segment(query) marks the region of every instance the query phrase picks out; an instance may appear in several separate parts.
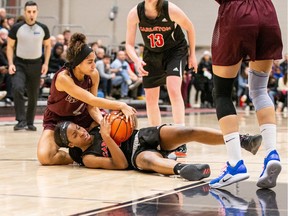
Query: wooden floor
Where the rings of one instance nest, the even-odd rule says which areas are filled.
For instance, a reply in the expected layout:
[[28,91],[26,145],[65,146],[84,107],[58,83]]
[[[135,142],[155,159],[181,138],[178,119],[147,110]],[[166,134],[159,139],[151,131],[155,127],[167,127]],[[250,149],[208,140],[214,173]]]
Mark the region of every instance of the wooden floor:
[[[76,165],[60,166],[41,166],[37,160],[36,153],[37,143],[42,130],[41,117],[37,118],[37,132],[13,131],[14,121],[7,119],[0,121],[0,203],[1,215],[126,215],[227,215],[231,209],[244,212],[250,210],[250,215],[287,215],[287,145],[287,134],[288,130],[287,121],[287,116],[277,115],[278,125],[278,139],[277,148],[280,154],[283,168],[278,180],[277,186],[270,191],[257,190],[256,182],[262,170],[262,163],[265,152],[263,147],[255,156],[243,150],[242,154],[250,175],[249,179],[243,182],[229,186],[219,194],[209,191],[208,183],[210,179],[218,176],[227,159],[225,146],[211,147],[197,143],[188,143],[188,157],[179,161],[210,164],[212,171],[211,176],[204,181],[194,182],[189,182],[174,176],[163,176],[156,174],[146,174],[135,171],[112,171],[87,169]],[[208,112],[199,112],[191,111],[186,117],[186,125],[203,126],[218,128],[218,124],[213,110]],[[240,112],[240,132],[253,134],[259,133],[254,112]],[[142,116],[139,120],[139,127],[147,126],[147,119]],[[171,117],[168,115],[163,117],[163,123],[171,123]]]

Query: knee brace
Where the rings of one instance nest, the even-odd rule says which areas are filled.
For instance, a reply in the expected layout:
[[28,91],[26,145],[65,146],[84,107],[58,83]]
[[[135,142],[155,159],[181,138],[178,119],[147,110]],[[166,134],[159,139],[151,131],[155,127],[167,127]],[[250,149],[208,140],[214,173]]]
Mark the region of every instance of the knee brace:
[[261,73],[250,69],[248,77],[249,93],[249,95],[251,99],[256,111],[270,106],[274,107],[274,105],[271,99],[268,94],[267,89],[268,82],[269,78],[269,74],[267,73]]
[[216,112],[218,120],[219,120],[223,117],[230,115],[236,115],[236,110],[232,101],[232,92],[234,84],[234,78],[223,78],[216,75],[214,75],[213,80],[214,83],[213,96],[215,102],[216,108]]

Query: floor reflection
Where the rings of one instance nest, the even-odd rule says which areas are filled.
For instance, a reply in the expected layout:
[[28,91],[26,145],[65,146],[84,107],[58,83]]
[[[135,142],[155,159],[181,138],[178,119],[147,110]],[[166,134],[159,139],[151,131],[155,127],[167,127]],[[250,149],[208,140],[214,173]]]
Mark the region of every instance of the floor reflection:
[[[197,216],[195,215],[207,216],[214,215],[221,216],[250,215],[255,216],[259,215],[266,216],[274,216],[287,215],[287,197],[286,193],[280,193],[276,200],[276,193],[274,190],[266,189],[259,189],[255,186],[255,182],[246,182],[242,184],[234,184],[234,186],[227,187],[224,189],[210,189],[207,183],[197,186],[192,186],[185,189],[177,189],[173,192],[167,195],[159,194],[160,195],[147,201],[135,200],[124,207],[121,207],[121,204],[113,207],[117,209],[109,210],[96,215],[118,215],[161,216],[190,215]],[[281,191],[281,188],[287,191],[287,184],[282,184],[277,186],[277,191]],[[278,209],[277,201],[281,203],[281,213]]]

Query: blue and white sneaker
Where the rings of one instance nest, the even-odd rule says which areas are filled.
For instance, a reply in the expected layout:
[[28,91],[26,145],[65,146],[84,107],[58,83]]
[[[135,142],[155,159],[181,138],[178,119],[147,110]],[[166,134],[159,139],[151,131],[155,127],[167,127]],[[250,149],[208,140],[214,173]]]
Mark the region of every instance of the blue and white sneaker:
[[214,179],[210,181],[209,186],[212,188],[220,188],[249,178],[249,175],[242,159],[236,164],[236,166],[232,167],[227,161],[227,167],[219,177]]
[[274,150],[269,153],[269,154],[264,160],[264,168],[257,183],[257,186],[261,188],[271,188],[276,186],[276,181],[278,176],[282,169],[279,156],[276,150]]

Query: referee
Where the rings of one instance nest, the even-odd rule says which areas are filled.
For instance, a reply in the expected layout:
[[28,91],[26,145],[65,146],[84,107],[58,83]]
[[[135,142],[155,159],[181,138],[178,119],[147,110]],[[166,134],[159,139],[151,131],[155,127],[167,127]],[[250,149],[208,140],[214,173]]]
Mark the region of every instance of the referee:
[[[29,1],[25,3],[24,12],[25,21],[20,22],[15,24],[10,31],[8,36],[7,53],[9,68],[9,72],[12,76],[12,85],[14,93],[14,106],[16,115],[16,119],[18,122],[14,127],[15,131],[24,129],[32,131],[36,131],[37,128],[33,125],[35,116],[39,91],[41,74],[46,75],[48,68],[48,64],[51,52],[50,35],[49,31],[46,25],[45,25],[36,21],[38,13],[38,7],[36,3],[32,1]],[[25,93],[27,93],[28,99],[28,104],[27,111],[25,111]],[[42,53],[44,47],[44,64],[42,60]]]

